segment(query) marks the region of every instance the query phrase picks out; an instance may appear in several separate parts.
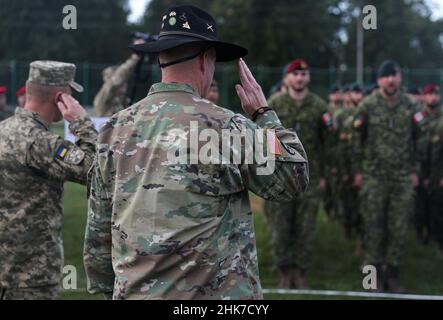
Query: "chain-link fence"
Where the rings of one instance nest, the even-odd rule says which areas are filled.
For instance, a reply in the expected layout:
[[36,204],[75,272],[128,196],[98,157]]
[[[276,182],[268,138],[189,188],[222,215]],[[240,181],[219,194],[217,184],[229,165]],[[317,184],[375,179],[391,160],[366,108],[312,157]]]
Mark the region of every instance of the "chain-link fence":
[[[239,81],[235,64],[231,63],[222,63],[217,66],[215,77],[219,84],[220,92],[220,105],[227,107],[235,111],[240,111],[239,101],[236,95],[234,87]],[[99,64],[77,63],[76,81],[84,85],[85,91],[77,97],[84,106],[91,106],[95,95],[102,84],[102,70],[109,65]],[[311,90],[326,98],[328,90],[333,83],[343,84],[355,82],[355,69],[340,70],[333,68],[327,69],[311,68]],[[11,61],[0,63],[0,85],[8,86],[8,103],[12,105],[16,104],[15,92],[20,86],[24,85],[28,75],[29,63]],[[141,72],[143,80],[135,81],[135,76],[131,78],[128,88],[128,95],[135,93],[134,102],[146,96],[151,84],[160,81],[160,71],[157,65],[144,65]],[[434,82],[443,85],[443,69],[408,69],[403,69],[404,86],[408,87],[412,85],[420,87],[429,82]],[[253,66],[252,71],[267,95],[270,90],[282,77],[283,67]],[[376,69],[366,68],[364,74],[365,85],[376,81]]]

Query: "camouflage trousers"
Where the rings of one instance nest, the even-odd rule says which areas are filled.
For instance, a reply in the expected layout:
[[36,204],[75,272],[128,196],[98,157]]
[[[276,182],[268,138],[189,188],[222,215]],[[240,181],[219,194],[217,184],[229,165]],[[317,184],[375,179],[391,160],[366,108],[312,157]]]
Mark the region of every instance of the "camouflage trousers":
[[339,216],[345,231],[345,234],[348,239],[354,238],[354,236],[361,237],[363,233],[362,218],[359,209],[360,203],[359,190],[352,186],[352,181],[346,181],[348,182],[343,182],[340,186],[338,194],[339,202]]
[[400,178],[396,181],[380,178],[364,176],[361,197],[361,210],[364,226],[364,234],[365,262],[375,265],[381,265],[386,264],[397,268],[402,253],[408,230],[410,220],[413,208],[414,194],[411,182],[409,177]]
[[4,288],[0,287],[0,300],[59,300],[61,295],[61,289],[60,285],[52,285],[48,286],[35,287],[23,288]]
[[415,204],[414,210],[415,209],[413,222],[418,235],[423,236],[430,233],[430,199],[429,192],[421,185],[416,189]]
[[431,227],[430,229],[431,239],[436,242],[443,249],[443,188],[436,187],[430,190],[430,223]]
[[279,268],[288,267],[296,267],[305,270],[308,268],[309,264],[310,253],[312,249],[315,232],[315,225],[320,203],[321,197],[318,190],[309,191],[309,188],[301,199],[293,202],[276,202],[266,201],[264,209],[267,222],[271,232],[271,241],[275,263]]

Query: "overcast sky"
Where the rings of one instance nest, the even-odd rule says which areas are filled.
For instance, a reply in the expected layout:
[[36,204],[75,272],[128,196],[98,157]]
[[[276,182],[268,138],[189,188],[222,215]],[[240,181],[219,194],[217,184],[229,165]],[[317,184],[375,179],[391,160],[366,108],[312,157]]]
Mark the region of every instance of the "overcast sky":
[[[146,5],[151,1],[149,0],[129,0],[129,2],[131,10],[131,14],[129,17],[129,21],[134,22],[141,18],[145,10]],[[443,17],[443,0],[426,0],[429,4],[430,6],[433,11],[433,19],[437,19],[441,17]],[[396,0],[388,0],[391,1],[398,1]]]

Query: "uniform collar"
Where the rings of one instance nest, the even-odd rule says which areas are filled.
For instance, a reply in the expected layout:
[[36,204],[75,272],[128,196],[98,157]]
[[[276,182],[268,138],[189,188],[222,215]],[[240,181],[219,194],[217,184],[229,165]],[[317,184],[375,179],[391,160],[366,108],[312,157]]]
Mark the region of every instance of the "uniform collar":
[[30,117],[32,119],[41,125],[47,130],[49,130],[49,123],[41,117],[40,117],[38,113],[30,111],[30,110],[24,108],[18,107],[15,111],[15,115],[19,116],[17,117],[25,118],[29,119]]
[[162,83],[157,83],[152,85],[149,91],[148,96],[154,94],[164,92],[178,92],[176,91],[189,93],[198,97],[201,98],[200,96],[192,86],[188,84],[172,82],[165,83],[161,82]]

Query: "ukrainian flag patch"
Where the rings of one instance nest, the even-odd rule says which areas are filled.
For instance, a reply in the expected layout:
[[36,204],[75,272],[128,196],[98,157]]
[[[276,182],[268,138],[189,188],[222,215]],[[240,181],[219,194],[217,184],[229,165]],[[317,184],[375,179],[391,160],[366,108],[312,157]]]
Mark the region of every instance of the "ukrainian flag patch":
[[62,159],[64,159],[64,158],[66,155],[68,151],[67,147],[61,146],[57,149],[56,154],[56,156]]

